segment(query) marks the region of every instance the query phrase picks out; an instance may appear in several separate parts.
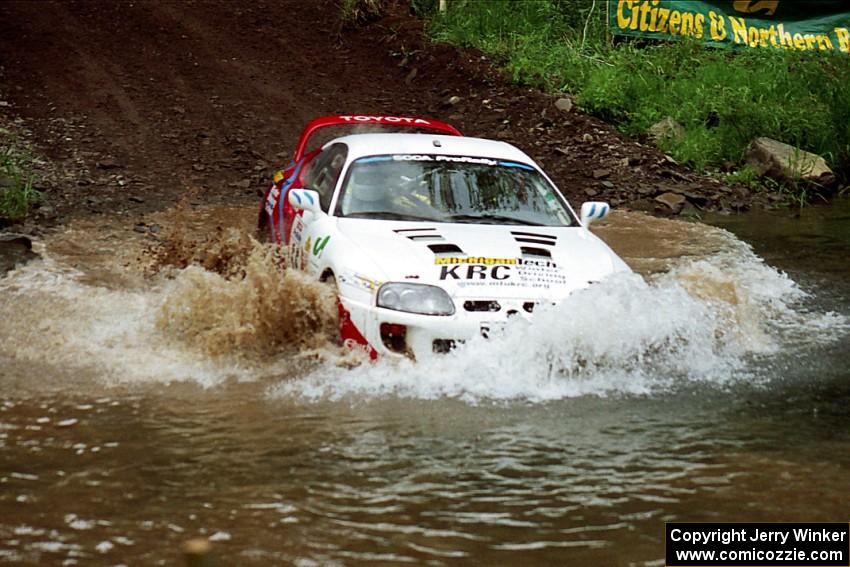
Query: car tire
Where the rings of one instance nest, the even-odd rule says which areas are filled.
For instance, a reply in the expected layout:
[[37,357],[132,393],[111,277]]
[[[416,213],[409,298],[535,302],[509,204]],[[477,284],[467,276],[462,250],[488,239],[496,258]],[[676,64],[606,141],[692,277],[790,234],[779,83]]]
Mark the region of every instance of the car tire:
[[271,243],[272,239],[270,233],[269,223],[267,218],[262,213],[255,231],[255,237],[259,242],[264,243]]

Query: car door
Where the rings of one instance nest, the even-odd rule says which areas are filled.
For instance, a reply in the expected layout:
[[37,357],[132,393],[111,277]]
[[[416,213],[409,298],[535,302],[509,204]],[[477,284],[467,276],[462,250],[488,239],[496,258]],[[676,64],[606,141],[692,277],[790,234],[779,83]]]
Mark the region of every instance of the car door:
[[260,236],[278,244],[283,245],[288,243],[294,220],[298,213],[288,202],[288,192],[292,189],[302,188],[303,184],[303,177],[312,162],[320,156],[320,150],[315,150],[298,161],[289,164],[283,171],[279,171],[274,174],[273,181],[265,194],[261,208],[258,224]]
[[316,191],[319,196],[320,208],[325,214],[304,213],[294,218],[291,236],[290,256],[295,266],[317,275],[323,264],[322,260],[331,242],[334,223],[331,217],[327,214],[347,156],[348,150],[345,144],[337,143],[325,149],[319,157],[309,167],[302,179],[303,188]]

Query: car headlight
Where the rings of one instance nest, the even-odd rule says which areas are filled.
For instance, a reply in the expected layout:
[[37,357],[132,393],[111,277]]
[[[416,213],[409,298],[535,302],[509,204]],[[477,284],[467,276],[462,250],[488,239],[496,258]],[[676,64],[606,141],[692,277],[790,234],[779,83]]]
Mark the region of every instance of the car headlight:
[[377,295],[377,306],[389,309],[406,312],[428,315],[452,315],[455,311],[454,305],[448,294],[442,288],[430,285],[394,282],[382,284]]

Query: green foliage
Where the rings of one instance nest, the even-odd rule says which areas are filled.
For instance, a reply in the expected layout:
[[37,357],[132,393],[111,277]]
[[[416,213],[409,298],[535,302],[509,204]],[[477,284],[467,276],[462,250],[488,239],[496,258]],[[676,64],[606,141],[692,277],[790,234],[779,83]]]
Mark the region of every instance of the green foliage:
[[719,175],[719,178],[731,185],[741,185],[751,189],[758,189],[761,185],[758,171],[748,165],[736,171]]
[[832,167],[846,174],[850,167],[850,61],[846,55],[792,53],[775,50],[725,50],[701,46],[693,42],[649,43],[643,40],[613,40],[606,33],[604,0],[597,0],[594,12],[589,0],[487,0],[450,0],[446,14],[431,13],[429,30],[433,40],[480,48],[496,57],[514,80],[557,92],[572,92],[582,110],[613,123],[630,136],[644,133],[649,126],[669,115],[685,127],[685,135],[679,139],[668,138],[660,143],[664,152],[698,169],[712,168],[726,161],[739,162],[750,139],[765,135],[823,156]]
[[30,207],[40,199],[40,193],[33,188],[33,176],[24,172],[28,169],[31,160],[27,155],[16,148],[7,132],[0,130],[0,184],[0,219],[17,220],[23,218],[27,213]]

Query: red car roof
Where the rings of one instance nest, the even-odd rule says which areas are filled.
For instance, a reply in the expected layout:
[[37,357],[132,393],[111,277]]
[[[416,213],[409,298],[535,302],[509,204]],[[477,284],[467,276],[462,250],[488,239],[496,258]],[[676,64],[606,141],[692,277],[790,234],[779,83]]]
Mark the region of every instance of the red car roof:
[[437,120],[412,117],[373,115],[331,115],[317,118],[308,123],[301,135],[295,153],[294,160],[298,161],[303,155],[310,137],[319,129],[330,126],[345,125],[356,126],[366,124],[377,124],[416,128],[434,130],[446,134],[459,136],[463,135],[457,129],[446,123]]

